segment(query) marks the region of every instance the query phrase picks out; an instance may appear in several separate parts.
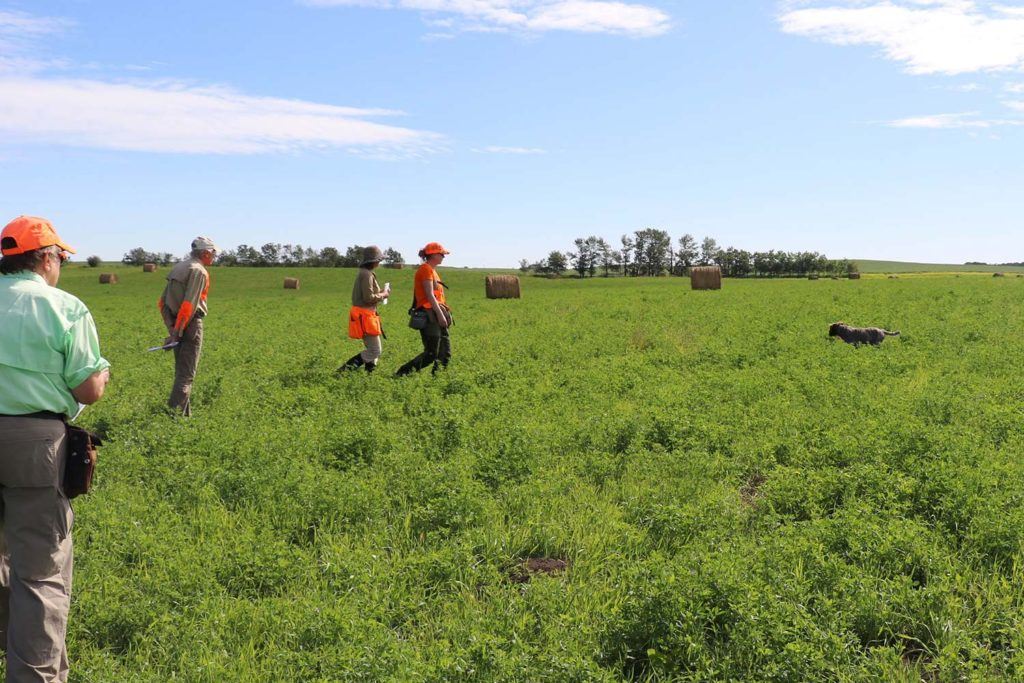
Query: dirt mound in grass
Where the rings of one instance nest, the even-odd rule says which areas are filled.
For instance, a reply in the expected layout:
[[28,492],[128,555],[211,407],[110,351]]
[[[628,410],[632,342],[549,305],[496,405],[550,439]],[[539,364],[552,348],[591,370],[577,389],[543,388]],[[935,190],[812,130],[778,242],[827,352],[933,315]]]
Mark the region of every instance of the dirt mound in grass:
[[514,583],[526,583],[530,581],[534,575],[542,574],[545,575],[556,575],[562,573],[567,570],[569,565],[567,560],[556,558],[528,558],[516,566],[509,574],[509,580]]

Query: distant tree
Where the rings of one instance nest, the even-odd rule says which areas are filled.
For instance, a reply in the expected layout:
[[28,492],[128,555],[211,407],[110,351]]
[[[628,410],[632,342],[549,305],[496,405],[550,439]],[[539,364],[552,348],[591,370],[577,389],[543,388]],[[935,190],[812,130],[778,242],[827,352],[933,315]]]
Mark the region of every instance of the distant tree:
[[272,243],[268,243],[261,246],[260,253],[259,265],[264,266],[274,266],[280,263],[281,245]]
[[611,247],[605,239],[601,238],[597,238],[596,255],[598,264],[604,269],[604,277],[608,277],[611,269],[616,265],[616,252]]
[[545,272],[552,274],[562,274],[568,267],[568,260],[566,255],[559,251],[552,251],[547,258],[545,265]]
[[570,265],[577,273],[580,278],[584,278],[587,271],[588,254],[586,249],[585,240],[581,238],[578,238],[573,241],[577,250],[567,253],[566,256]]
[[676,270],[677,274],[682,275],[686,274],[696,261],[698,257],[697,243],[694,237],[690,234],[684,234],[679,240],[679,249],[676,253]]
[[218,253],[215,261],[216,265],[223,266],[234,266],[238,265],[237,255],[235,251],[228,249]]
[[519,271],[523,273],[528,273],[531,269],[531,265],[527,259],[521,259],[519,263]]
[[390,266],[404,264],[404,259],[401,253],[389,246],[388,248],[384,250],[383,264]]
[[627,235],[621,235],[621,262],[623,271],[623,275],[632,275],[631,268],[633,253],[635,246],[634,241]]
[[321,249],[316,259],[316,265],[323,267],[339,267],[343,261],[343,257],[337,249],[333,247],[326,247]]
[[701,244],[701,250],[699,258],[699,265],[706,266],[716,263],[719,250],[716,240],[710,237],[706,237]]
[[101,257],[93,255],[95,256],[89,256],[86,261],[87,265],[92,268],[98,267],[102,262]]
[[634,261],[636,270],[638,275],[655,276],[660,275],[669,268],[671,260],[670,255],[672,251],[671,238],[666,231],[653,228],[648,228],[634,232]]
[[583,278],[589,273],[592,278],[595,275],[599,259],[599,248],[600,238],[593,236],[585,238],[577,238],[574,242],[576,247],[576,251],[569,253],[567,256],[574,270]]
[[122,262],[127,265],[142,265],[149,261],[150,253],[141,247],[137,247],[126,253],[122,258]]
[[345,253],[338,265],[345,267],[355,268],[361,265],[363,255],[364,247],[360,245],[352,245],[347,248]]

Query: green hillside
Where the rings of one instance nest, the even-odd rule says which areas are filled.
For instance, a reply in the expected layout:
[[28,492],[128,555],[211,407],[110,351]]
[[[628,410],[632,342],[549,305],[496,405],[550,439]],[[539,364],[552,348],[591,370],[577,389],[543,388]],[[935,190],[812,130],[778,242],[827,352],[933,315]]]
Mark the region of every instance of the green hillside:
[[1017,266],[947,264],[921,263],[862,259],[853,259],[858,265],[861,273],[903,273],[926,272],[1024,272],[1024,267]]

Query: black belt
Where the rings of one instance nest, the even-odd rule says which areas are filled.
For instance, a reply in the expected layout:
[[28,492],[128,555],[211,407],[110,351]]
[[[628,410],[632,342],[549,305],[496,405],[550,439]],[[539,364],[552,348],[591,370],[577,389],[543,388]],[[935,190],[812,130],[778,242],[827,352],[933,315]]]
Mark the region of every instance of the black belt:
[[50,419],[64,421],[66,420],[66,416],[61,413],[57,413],[49,411],[39,411],[34,413],[19,415],[2,415],[1,417],[31,418],[42,419]]

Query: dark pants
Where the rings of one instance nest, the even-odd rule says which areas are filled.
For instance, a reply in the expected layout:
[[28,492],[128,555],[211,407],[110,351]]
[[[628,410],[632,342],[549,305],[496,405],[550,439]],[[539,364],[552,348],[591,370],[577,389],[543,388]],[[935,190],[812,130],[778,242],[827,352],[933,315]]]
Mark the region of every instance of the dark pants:
[[448,328],[443,328],[437,323],[432,311],[430,321],[424,329],[420,330],[423,352],[399,368],[397,374],[402,375],[421,370],[433,364],[435,372],[439,367],[447,367],[451,356],[451,346]]
[[67,453],[64,423],[59,420],[1,416],[0,421],[0,645],[6,652],[6,681],[14,683],[67,681],[68,665],[65,638],[72,583],[72,508],[62,489],[62,479]]
[[196,316],[185,329],[178,346],[173,349],[175,360],[175,373],[174,382],[168,402],[169,407],[179,410],[186,416],[191,416],[190,399],[192,386],[197,369],[201,352],[203,337],[203,325],[202,318]]

